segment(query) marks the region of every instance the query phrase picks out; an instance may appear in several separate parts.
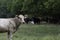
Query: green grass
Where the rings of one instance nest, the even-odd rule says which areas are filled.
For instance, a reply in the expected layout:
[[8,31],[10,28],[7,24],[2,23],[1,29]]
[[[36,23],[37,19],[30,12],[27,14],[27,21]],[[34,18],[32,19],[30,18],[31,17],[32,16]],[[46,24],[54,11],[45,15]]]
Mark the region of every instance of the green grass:
[[[60,40],[60,25],[48,24],[42,24],[38,25],[28,24],[23,24],[19,27],[18,31],[14,34],[13,40]],[[5,33],[0,33],[0,40],[7,40],[7,34]]]

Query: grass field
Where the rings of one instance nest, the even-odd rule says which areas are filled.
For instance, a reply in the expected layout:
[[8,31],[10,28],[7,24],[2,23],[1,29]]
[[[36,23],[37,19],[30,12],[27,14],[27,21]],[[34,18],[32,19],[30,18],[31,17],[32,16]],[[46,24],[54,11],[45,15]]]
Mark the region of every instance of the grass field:
[[[13,40],[60,40],[60,25],[48,24],[42,24],[38,25],[28,24],[23,24],[19,27],[18,31],[14,34]],[[0,33],[0,40],[7,40],[7,34],[5,33]]]

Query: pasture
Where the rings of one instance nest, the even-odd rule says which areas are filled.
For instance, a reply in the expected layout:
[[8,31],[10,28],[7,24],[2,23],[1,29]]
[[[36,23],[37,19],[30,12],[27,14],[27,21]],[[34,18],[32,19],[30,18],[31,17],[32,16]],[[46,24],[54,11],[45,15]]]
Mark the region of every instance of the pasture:
[[[30,24],[23,24],[19,27],[18,31],[14,34],[13,40],[60,40],[60,25],[59,25],[55,24],[57,25],[53,24],[42,24],[38,25]],[[0,40],[7,40],[7,34],[5,33],[0,33]]]

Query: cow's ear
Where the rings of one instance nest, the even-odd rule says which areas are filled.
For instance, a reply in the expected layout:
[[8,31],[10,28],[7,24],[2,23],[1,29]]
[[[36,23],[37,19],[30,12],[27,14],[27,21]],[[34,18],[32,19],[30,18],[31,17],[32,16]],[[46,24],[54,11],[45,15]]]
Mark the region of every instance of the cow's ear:
[[16,18],[18,15],[15,15]]
[[15,17],[19,18],[19,16],[17,14]]
[[20,15],[16,15],[17,18],[20,19],[22,19],[18,16]]

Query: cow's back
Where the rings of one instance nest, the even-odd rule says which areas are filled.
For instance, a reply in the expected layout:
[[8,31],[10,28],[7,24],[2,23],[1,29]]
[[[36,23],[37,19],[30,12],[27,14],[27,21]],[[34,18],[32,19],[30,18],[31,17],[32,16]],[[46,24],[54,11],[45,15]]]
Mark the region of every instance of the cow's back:
[[8,30],[10,30],[8,29],[15,26],[15,25],[14,21],[11,19],[0,19],[0,31],[3,30],[1,31]]

